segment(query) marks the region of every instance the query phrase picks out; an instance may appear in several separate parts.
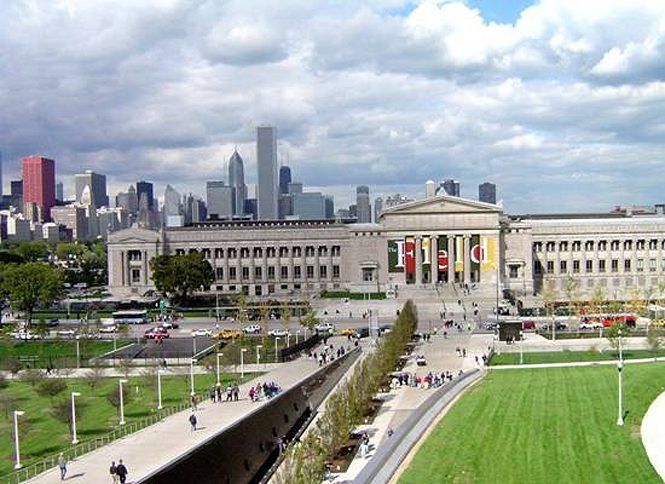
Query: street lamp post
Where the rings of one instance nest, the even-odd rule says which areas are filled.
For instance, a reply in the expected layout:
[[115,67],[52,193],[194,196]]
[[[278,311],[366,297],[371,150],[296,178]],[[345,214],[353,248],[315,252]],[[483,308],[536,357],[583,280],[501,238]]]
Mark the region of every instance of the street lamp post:
[[20,451],[18,429],[18,417],[24,415],[24,411],[18,411],[14,410],[14,429],[15,451],[15,462],[14,469],[20,469],[22,466],[20,462]]
[[523,364],[523,346],[524,332],[522,331],[520,331],[520,365]]
[[290,332],[287,332],[286,339],[287,337],[287,347],[291,346],[290,345]]
[[78,442],[77,435],[76,420],[75,397],[82,395],[78,392],[71,392],[71,407],[72,429],[72,439],[71,444],[77,444]]
[[157,372],[157,381],[158,401],[158,405],[157,409],[160,410],[163,408],[162,403],[161,379],[161,376],[162,370],[158,369]]
[[195,356],[197,354],[197,350],[196,335],[192,335],[193,347],[193,355],[191,356]]
[[195,392],[194,371],[194,363],[197,361],[193,358],[191,359],[190,360],[190,391],[193,395]]
[[279,362],[278,361],[278,341],[282,338],[276,337],[275,338],[275,363]]
[[245,378],[244,377],[244,353],[248,351],[247,350],[246,348],[242,348],[240,353],[240,357],[241,375],[241,379]]
[[80,336],[78,335],[77,334],[75,338],[76,346],[76,352],[77,368],[80,368]]
[[618,415],[616,424],[619,426],[624,426],[623,409],[623,399],[622,376],[622,372],[624,363],[621,359],[617,363],[618,375],[619,379],[618,396]]
[[301,332],[300,330],[296,330],[296,344],[298,344],[299,340],[299,335]]
[[120,419],[119,423],[120,425],[124,425],[125,424],[124,413],[124,399],[122,386],[123,384],[128,382],[128,380],[123,379],[119,379],[119,401]]
[[259,367],[260,361],[260,349],[264,348],[263,347],[262,345],[257,345],[256,348],[256,358],[257,372]]
[[220,374],[220,357],[223,356],[223,353],[217,352],[216,357],[216,376],[217,380],[216,381],[217,385],[221,385]]

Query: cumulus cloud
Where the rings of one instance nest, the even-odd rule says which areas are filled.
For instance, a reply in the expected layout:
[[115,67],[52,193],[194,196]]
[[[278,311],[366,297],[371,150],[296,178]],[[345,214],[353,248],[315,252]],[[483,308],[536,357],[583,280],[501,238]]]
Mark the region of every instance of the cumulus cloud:
[[481,10],[461,1],[402,0],[340,1],[144,0],[5,0],[0,5],[0,131],[6,179],[18,176],[20,156],[39,152],[57,159],[58,176],[68,183],[72,174],[89,167],[108,175],[112,193],[143,177],[157,182],[159,192],[169,182],[181,192],[204,193],[205,180],[225,178],[225,163],[236,145],[245,159],[248,183],[255,183],[254,127],[269,122],[279,127],[279,155],[292,165],[295,177],[313,186],[326,187],[346,203],[342,187],[368,183],[376,194],[389,194],[386,190],[417,191],[425,180],[453,177],[462,181],[462,195],[476,197],[476,184],[489,179],[497,183],[505,207],[511,211],[603,209],[621,203],[652,203],[660,201],[659,176],[665,130],[665,2],[658,0],[542,0],[523,10],[512,24],[488,21]]

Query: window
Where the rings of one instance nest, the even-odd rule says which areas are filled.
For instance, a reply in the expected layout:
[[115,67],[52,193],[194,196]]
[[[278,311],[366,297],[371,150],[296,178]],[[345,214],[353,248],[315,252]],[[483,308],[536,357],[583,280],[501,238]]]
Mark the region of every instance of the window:
[[227,258],[236,258],[237,256],[237,249],[235,248],[229,248],[227,252]]
[[139,268],[135,268],[131,269],[131,282],[134,283],[140,283],[141,276],[141,272]]
[[267,269],[267,279],[270,280],[274,280],[275,278],[275,267],[273,266],[268,266]]
[[593,271],[593,261],[591,260],[587,260],[586,263],[585,271],[588,273],[594,272]]
[[594,249],[594,241],[585,241],[584,248],[585,251],[593,251]]
[[228,274],[229,280],[236,280],[237,276],[237,271],[236,267],[229,267],[229,272]]
[[643,239],[639,239],[641,240],[637,240],[636,245],[636,249],[639,250],[644,250],[645,248],[645,240]]
[[194,248],[190,248],[189,250],[189,254],[198,253],[198,250]]
[[313,246],[307,246],[306,245],[305,252],[306,257],[311,257],[315,255],[315,250]]
[[215,270],[216,279],[219,280],[223,279],[223,272],[224,274],[223,268],[219,267],[218,266]]
[[518,277],[519,265],[511,265],[513,264],[509,265],[509,277],[513,279],[519,278]]
[[560,261],[560,273],[566,273],[567,271],[567,261],[563,260],[564,261]]
[[276,249],[273,247],[269,247],[266,249],[266,253],[267,257],[275,257],[276,255]]
[[185,253],[184,249],[176,249],[175,252],[176,255],[185,255]]
[[601,251],[606,251],[607,249],[607,241],[599,241],[598,244],[598,250]]
[[624,272],[630,272],[631,270],[631,261],[630,259],[626,259],[625,261],[624,259]]
[[577,252],[581,250],[581,241],[574,241],[572,244],[572,250],[575,252]]
[[279,250],[279,257],[288,257],[289,253],[289,251],[288,247],[280,247]]
[[224,256],[224,250],[221,248],[217,248],[214,250],[214,254],[215,258],[223,258]]
[[263,249],[259,247],[257,247],[253,249],[253,257],[255,258],[259,258],[263,256]]
[[625,240],[623,246],[625,251],[626,250],[632,250],[632,240]]
[[643,268],[644,260],[642,259],[637,259],[636,264],[636,268],[637,272],[643,272],[644,266]]
[[324,279],[328,278],[327,277],[327,266],[320,266],[319,269],[319,278]]
[[567,251],[568,249],[568,242],[566,241],[564,241],[559,243],[559,251]]
[[312,265],[307,265],[306,268],[306,277],[307,279],[311,279],[314,278],[314,266]]
[[661,259],[661,271],[665,272],[665,259]]
[[618,272],[619,266],[619,261],[616,259],[612,259],[611,262],[611,272],[615,273]]
[[658,248],[658,241],[655,239],[651,239],[649,242],[649,249],[652,250],[657,250]]
[[301,266],[294,266],[293,269],[293,275],[294,279],[300,279],[301,277]]
[[578,260],[573,260],[573,273],[579,273],[580,271],[580,261]]
[[254,275],[255,279],[261,279],[262,277],[262,267],[255,267],[254,270]]
[[210,259],[211,255],[211,252],[209,248],[205,248],[201,250],[203,257],[206,259]]
[[554,273],[554,261],[547,261],[547,273],[550,274]]
[[549,252],[551,252],[555,250],[555,242],[547,242],[546,245],[546,250]]
[[340,256],[341,254],[341,247],[335,245],[331,247],[331,254],[333,257]]
[[364,268],[362,269],[362,273],[363,281],[366,282],[370,282],[374,280],[374,269],[372,268]]
[[615,251],[620,249],[620,241],[618,240],[612,240],[610,244],[610,246],[611,250]]
[[242,280],[248,280],[250,274],[249,267],[242,267]]
[[656,272],[657,268],[657,262],[655,258],[651,258],[650,260],[649,258],[649,272]]
[[537,275],[541,275],[543,272],[543,267],[541,262],[537,260],[535,262],[534,269],[534,273]]
[[293,247],[292,250],[292,256],[295,257],[301,257],[302,253],[302,249],[299,247]]
[[606,270],[606,261],[602,259],[598,261],[598,271],[602,273],[604,273]]
[[332,268],[332,276],[335,280],[336,279],[340,278],[340,266],[338,265],[333,265]]
[[140,250],[131,250],[127,252],[128,261],[141,261],[142,259],[142,254]]
[[318,249],[318,255],[321,256],[325,256],[328,254],[328,250],[327,246],[319,246]]
[[249,258],[250,251],[249,248],[241,248],[240,251],[240,258]]
[[281,266],[280,269],[280,275],[281,279],[288,279],[289,275],[288,266]]
[[542,242],[534,242],[533,245],[533,252],[541,252],[542,250]]

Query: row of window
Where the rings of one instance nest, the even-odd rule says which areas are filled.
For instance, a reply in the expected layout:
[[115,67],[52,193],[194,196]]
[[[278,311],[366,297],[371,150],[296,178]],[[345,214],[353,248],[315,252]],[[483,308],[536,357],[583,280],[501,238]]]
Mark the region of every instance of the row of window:
[[[268,266],[265,275],[267,280],[276,280],[276,270],[279,269],[279,275],[281,280],[287,280],[291,278],[297,280],[303,278],[303,266],[294,265],[293,268],[292,278],[288,266],[281,266],[277,268],[274,266]],[[251,271],[251,267],[234,267],[232,266],[228,268],[228,280],[234,281],[239,279],[245,281],[250,280]],[[329,276],[329,267],[325,265],[319,266],[317,275],[313,265],[306,265],[304,268],[305,279],[312,279],[316,278],[321,279],[327,279]],[[255,280],[262,280],[264,276],[264,272],[262,267],[258,266],[253,268]],[[225,277],[225,272],[223,267],[215,267],[215,276],[217,280],[223,280]],[[332,279],[340,279],[340,265],[332,265]]]
[[[616,259],[609,260],[609,266],[607,260],[601,259],[596,261],[592,260],[581,261],[579,260],[573,260],[571,265],[565,260],[559,262],[559,274],[567,274],[569,270],[573,273],[580,273],[582,270],[582,262],[584,262],[584,273],[590,273],[596,272],[601,273],[609,272],[618,273],[621,268],[623,272],[632,272],[632,259],[624,259],[621,265],[620,260]],[[536,275],[541,275],[544,273],[551,274],[555,273],[555,261],[547,261],[545,268],[541,261],[535,261],[534,270]],[[647,259],[648,269],[649,273],[658,271],[658,263],[656,258]],[[636,259],[635,270],[640,273],[645,271],[645,259]],[[660,270],[665,272],[665,259],[661,259]],[[511,270],[510,276],[517,277],[517,272],[513,275],[513,271]],[[593,265],[597,261],[597,268]]]
[[190,248],[187,252],[185,249],[175,249],[176,255],[183,255],[187,253],[201,252],[206,259],[210,259],[213,253],[215,259],[232,258],[249,258],[250,254],[254,258],[262,258],[265,250],[265,256],[269,258],[274,257],[302,257],[303,253],[306,257],[321,256],[328,256],[339,257],[341,254],[341,246],[337,245],[329,246],[322,245],[317,247],[311,246],[299,247],[301,246],[289,247],[284,246],[278,247],[266,247],[268,248],[256,247],[250,248],[246,247],[238,248],[234,247],[213,249],[205,248],[199,250]]
[[665,239],[659,241],[658,239],[614,240],[608,241],[604,240],[598,241],[591,240],[583,241],[561,241],[557,242],[553,241],[544,242],[540,241],[533,243],[533,252],[543,252],[543,247],[545,252],[553,252],[557,250],[557,246],[559,252],[566,252],[570,250],[577,252],[581,251],[583,246],[585,251],[591,251],[596,250],[601,251],[605,251],[609,249],[615,251],[622,250],[633,250],[633,246],[638,250],[652,250],[665,249]]

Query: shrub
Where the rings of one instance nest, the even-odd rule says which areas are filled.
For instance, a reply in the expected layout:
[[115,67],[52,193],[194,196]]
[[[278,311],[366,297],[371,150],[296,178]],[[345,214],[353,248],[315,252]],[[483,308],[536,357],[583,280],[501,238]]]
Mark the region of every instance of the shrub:
[[57,395],[62,392],[67,388],[67,382],[63,379],[44,379],[39,385],[38,390],[39,394],[43,396],[47,396],[51,398]]

